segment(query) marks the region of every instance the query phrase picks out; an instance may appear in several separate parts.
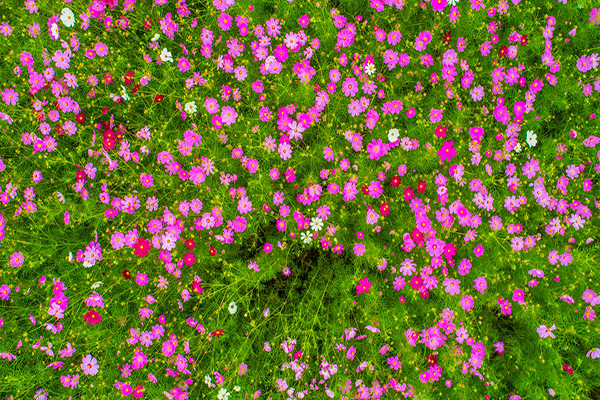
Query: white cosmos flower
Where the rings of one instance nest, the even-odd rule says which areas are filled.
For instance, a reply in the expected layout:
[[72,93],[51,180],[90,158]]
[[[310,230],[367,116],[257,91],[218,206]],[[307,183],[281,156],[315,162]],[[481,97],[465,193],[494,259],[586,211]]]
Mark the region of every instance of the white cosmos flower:
[[73,27],[75,23],[75,19],[74,14],[69,8],[62,8],[62,13],[60,18],[66,27]]
[[91,289],[95,289],[101,286],[102,284],[103,286],[103,282],[99,281],[97,282],[95,282],[91,287]]
[[520,143],[516,143],[518,144],[514,147],[515,152],[520,153],[521,151],[521,147]]
[[221,400],[226,400],[229,398],[230,394],[225,388],[221,388],[218,394],[218,399]]
[[161,53],[160,56],[162,61],[165,62],[170,61],[168,62],[173,62],[173,60],[171,52],[169,52],[167,48],[164,48]]
[[301,237],[302,241],[306,244],[309,244],[312,240],[312,236],[310,232],[309,233],[303,232],[301,233]]
[[235,302],[232,301],[229,305],[228,309],[230,313],[231,314],[235,314],[237,312],[237,308],[238,308]]
[[196,113],[197,109],[196,103],[193,101],[185,104],[185,108],[184,108],[186,112],[187,113],[191,114]]
[[391,143],[395,142],[399,137],[399,130],[394,128],[395,129],[390,129],[388,133],[388,139],[390,142]]
[[59,28],[57,24],[55,23],[54,22],[51,26],[51,32],[54,37],[58,39],[59,37]]
[[160,34],[156,33],[155,36],[150,40],[153,41],[158,41],[159,37],[160,39]]
[[314,230],[319,231],[321,230],[323,226],[323,222],[320,218],[316,217],[314,219],[313,217],[311,224],[311,228]]
[[122,92],[122,97],[125,101],[129,100],[129,97],[126,91],[126,88],[122,85],[121,84]]
[[537,135],[530,130],[531,131],[527,131],[527,136],[526,141],[529,145],[530,147],[534,147],[537,143]]
[[365,71],[369,76],[373,74],[374,73],[376,69],[373,63],[368,63],[366,67],[365,66]]

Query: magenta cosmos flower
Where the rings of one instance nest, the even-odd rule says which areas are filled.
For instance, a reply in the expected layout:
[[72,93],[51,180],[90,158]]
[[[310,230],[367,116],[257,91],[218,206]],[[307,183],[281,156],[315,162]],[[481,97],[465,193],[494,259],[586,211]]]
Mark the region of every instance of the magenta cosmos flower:
[[369,293],[372,282],[368,281],[368,277],[366,277],[360,280],[358,285],[356,285],[357,295],[359,295],[364,292],[365,293]]
[[457,153],[455,148],[453,148],[454,141],[448,141],[450,142],[445,142],[441,149],[437,152],[437,154],[440,158],[440,160],[443,166],[444,161],[451,161],[452,157],[455,157]]
[[483,255],[485,250],[484,251],[484,247],[480,244],[476,247],[475,246],[474,252],[477,257],[479,257]]

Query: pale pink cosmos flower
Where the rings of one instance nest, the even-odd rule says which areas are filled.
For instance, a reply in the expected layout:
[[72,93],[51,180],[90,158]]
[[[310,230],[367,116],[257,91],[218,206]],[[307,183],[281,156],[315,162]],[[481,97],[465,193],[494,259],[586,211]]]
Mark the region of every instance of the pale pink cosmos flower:
[[537,328],[537,332],[541,338],[543,338],[550,337],[555,338],[554,334],[551,332],[556,329],[556,327],[554,323],[549,329],[546,325],[541,325]]
[[590,350],[587,354],[588,359],[591,356],[592,359],[595,359],[600,358],[600,348],[597,348]]
[[91,375],[93,376],[97,374],[99,369],[97,361],[93,356],[89,354],[83,358],[81,365],[81,367],[83,371],[86,375]]

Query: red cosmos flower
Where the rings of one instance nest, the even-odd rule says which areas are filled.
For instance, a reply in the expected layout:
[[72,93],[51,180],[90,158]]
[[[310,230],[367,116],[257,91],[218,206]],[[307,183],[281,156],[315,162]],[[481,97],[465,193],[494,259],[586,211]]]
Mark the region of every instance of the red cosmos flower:
[[128,86],[129,85],[134,82],[134,71],[128,71],[126,74],[124,85]]
[[427,185],[425,181],[421,180],[418,185],[418,193],[422,193],[426,191]]
[[526,47],[528,43],[528,40],[527,35],[522,35],[521,38],[520,42],[523,47]]
[[379,209],[380,213],[383,217],[385,217],[389,215],[390,209],[389,204],[386,202],[382,202]]
[[78,172],[77,170],[76,179],[77,181],[81,180],[85,181],[87,177],[87,175],[84,170],[79,170]]
[[217,250],[212,246],[210,246],[209,252],[211,256],[215,256],[217,254]]
[[446,137],[447,129],[447,127],[445,126],[438,125],[436,129],[435,128],[435,133],[436,137],[441,138],[442,138]]
[[501,46],[498,53],[500,57],[506,57],[507,55],[508,48],[505,46]]
[[144,28],[149,30],[150,28],[151,30],[152,24],[152,20],[150,19],[146,19],[148,20],[144,20]]
[[[102,109],[102,115],[103,115],[107,114],[108,110],[108,108],[106,107]],[[104,120],[103,122],[105,122]]]
[[445,32],[442,37],[442,41],[447,47],[450,43],[451,39],[451,31],[447,31],[449,32]]
[[447,259],[449,259],[456,255],[456,247],[454,244],[450,243],[448,244],[446,244],[444,248],[444,254]]
[[418,243],[422,243],[424,239],[424,235],[416,228],[414,228],[411,234],[411,238],[412,238],[414,242]]
[[141,85],[137,84],[132,88],[132,91],[134,94],[139,90],[140,86]]
[[406,187],[404,190],[404,200],[408,202],[409,202],[413,199],[414,193],[413,189],[409,188],[411,187]]
[[191,266],[195,263],[196,259],[196,258],[193,253],[189,252],[185,254],[184,259],[184,264],[187,266]]
[[134,391],[132,395],[135,398],[141,398],[143,397],[145,392],[145,388],[143,386],[139,385],[138,385],[133,389]]
[[115,143],[114,139],[109,138],[105,138],[103,141],[103,145],[106,150],[113,150],[115,145]]
[[574,373],[574,371],[570,365],[566,364],[563,365],[563,370],[564,370],[570,374],[571,375],[575,374]]
[[164,95],[156,95],[154,99],[155,102],[159,102],[163,101],[164,97]]
[[81,113],[78,113],[76,117],[76,122],[80,123],[78,124],[83,124],[85,122],[86,118],[85,114]]
[[193,250],[195,247],[195,242],[193,238],[189,238],[191,239],[186,240],[185,245],[188,249]]
[[421,288],[423,284],[423,280],[421,277],[414,275],[416,276],[413,276],[410,282],[411,287],[415,290],[417,290]]
[[368,185],[366,185],[361,188],[363,189],[361,189],[363,194],[365,195],[369,195],[369,192]]
[[87,325],[91,324],[95,325],[100,322],[102,321],[102,319],[101,315],[91,308],[88,312],[83,315],[84,319],[86,319]]
[[396,188],[400,185],[401,181],[401,180],[400,176],[396,175],[397,176],[392,177],[391,182],[390,181],[391,186],[395,187]]
[[144,238],[139,238],[134,247],[134,254],[140,257],[144,257],[148,256],[148,250],[149,250],[151,246],[151,242]]
[[192,291],[198,294],[200,294],[203,292],[203,288],[200,286],[200,282],[198,281],[194,281],[192,284]]
[[131,279],[131,274],[129,270],[123,270],[122,274],[123,278],[127,280]]
[[429,298],[429,292],[427,288],[422,287],[419,289],[419,293],[422,299],[425,299]]
[[430,366],[435,365],[437,364],[437,360],[436,356],[432,354],[428,356],[427,361]]
[[219,329],[213,332],[212,333],[213,336],[218,337],[222,336],[224,332],[222,329]]
[[57,125],[55,129],[59,137],[63,136],[66,133],[64,129],[61,125]]

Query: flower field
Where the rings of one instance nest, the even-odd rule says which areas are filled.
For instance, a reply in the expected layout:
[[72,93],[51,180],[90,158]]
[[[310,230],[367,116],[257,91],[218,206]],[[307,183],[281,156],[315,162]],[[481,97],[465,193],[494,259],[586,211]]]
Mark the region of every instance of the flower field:
[[401,0],[64,0],[2,0],[0,6],[0,398],[4,399],[311,399],[600,399],[600,244],[600,69],[600,4],[591,0],[428,0],[412,2]]

